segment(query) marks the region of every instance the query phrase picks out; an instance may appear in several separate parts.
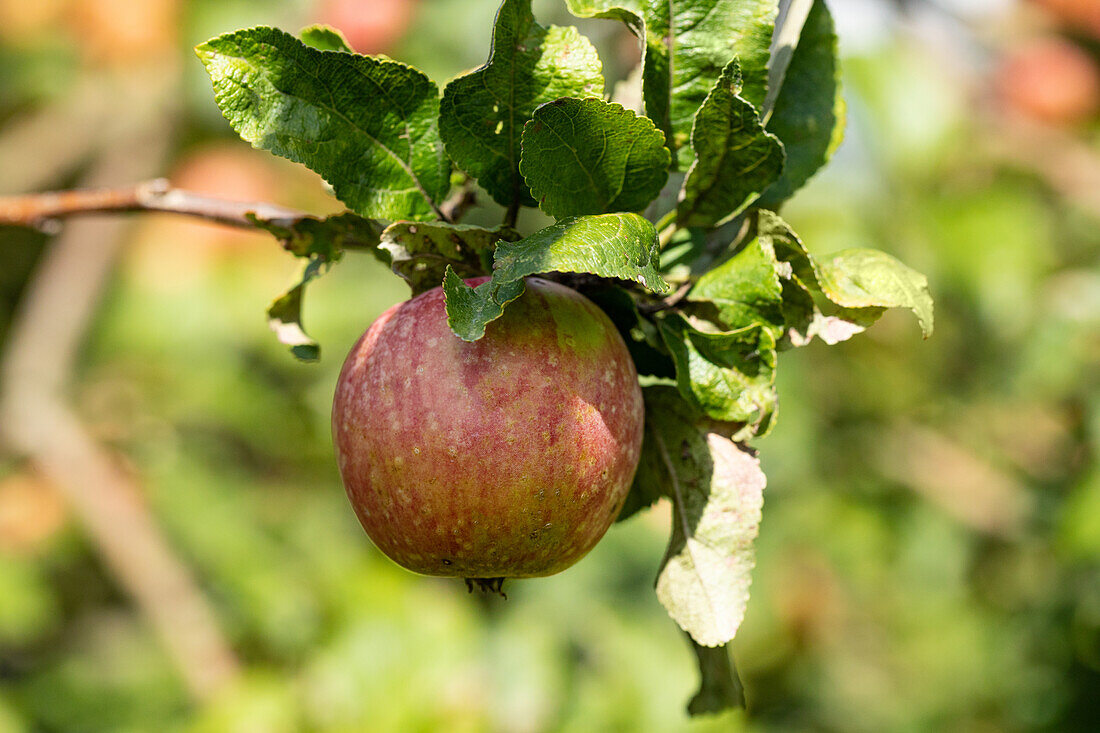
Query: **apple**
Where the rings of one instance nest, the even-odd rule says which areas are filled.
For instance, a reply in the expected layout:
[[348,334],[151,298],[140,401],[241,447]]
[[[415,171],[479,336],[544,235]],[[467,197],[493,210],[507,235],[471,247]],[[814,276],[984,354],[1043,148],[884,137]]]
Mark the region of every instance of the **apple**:
[[605,313],[578,292],[544,279],[528,278],[525,291],[477,342],[464,342],[450,331],[440,287],[390,308],[371,325],[348,354],[335,390],[332,426],[340,472],[352,505],[369,538],[392,560],[416,573],[487,581],[503,579],[552,575],[573,565],[600,540],[620,510],[636,470],[641,447],[644,410],[637,374],[625,343]]

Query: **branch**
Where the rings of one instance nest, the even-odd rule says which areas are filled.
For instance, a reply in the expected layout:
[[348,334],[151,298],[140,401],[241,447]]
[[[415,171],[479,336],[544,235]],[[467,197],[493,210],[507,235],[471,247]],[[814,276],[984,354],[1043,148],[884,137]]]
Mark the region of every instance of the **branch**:
[[650,314],[673,308],[680,303],[691,289],[692,284],[690,281],[682,284],[671,294],[654,303],[643,302],[638,304],[638,310],[643,313]]
[[463,185],[460,189],[447,199],[440,207],[447,222],[458,222],[469,209],[477,203],[477,198],[476,189],[471,185]]
[[14,224],[41,228],[54,220],[79,215],[146,211],[181,214],[231,226],[254,229],[255,225],[246,215],[253,214],[261,219],[285,225],[307,216],[304,212],[261,202],[241,202],[224,200],[172,187],[166,179],[156,179],[127,187],[75,190],[0,197],[0,224]]

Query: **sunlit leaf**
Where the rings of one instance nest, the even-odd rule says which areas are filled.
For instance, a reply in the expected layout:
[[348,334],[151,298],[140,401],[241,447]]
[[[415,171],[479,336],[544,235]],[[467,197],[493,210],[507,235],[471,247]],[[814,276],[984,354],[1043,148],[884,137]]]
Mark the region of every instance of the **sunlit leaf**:
[[677,207],[677,222],[683,226],[710,227],[742,211],[779,178],[784,166],[783,146],[775,136],[765,131],[754,108],[739,95],[741,88],[740,71],[736,62],[730,62],[696,114],[692,136],[695,152],[695,158],[684,182],[681,199]]
[[774,383],[775,369],[775,338],[767,328],[755,325],[733,331],[715,332],[699,330],[680,314],[670,314],[659,321],[660,332],[675,363],[678,388],[687,402],[700,412],[716,420],[746,423],[744,437],[754,434],[764,434],[771,426],[776,406]]
[[638,116],[620,105],[597,99],[563,98],[541,106],[523,130],[521,171],[541,209],[557,218],[620,211],[640,211],[658,195],[668,177],[670,154],[664,143],[664,136],[648,118]]
[[497,12],[490,58],[484,66],[449,83],[444,92],[440,112],[440,130],[447,152],[459,167],[471,175],[500,205],[509,206],[517,197],[523,205],[535,205],[519,171],[521,132],[540,104],[562,97],[601,96],[604,84],[600,61],[592,44],[574,28],[544,27],[534,21],[530,0],[505,0]]
[[433,216],[433,209],[450,187],[449,166],[437,128],[439,102],[437,86],[418,70],[393,60],[313,49],[289,34],[273,28],[257,27],[219,36],[195,48],[212,79],[217,104],[233,128],[249,143],[312,168],[332,185],[337,197],[359,215],[387,219],[421,219]]
[[353,49],[339,30],[323,24],[316,24],[302,29],[299,34],[301,41],[306,45],[321,51],[333,51],[354,53]]
[[744,616],[755,558],[752,544],[759,530],[766,480],[754,456],[723,435],[700,423],[696,412],[670,387],[650,387],[645,390],[646,401],[661,408],[648,410],[642,469],[673,505],[672,536],[657,582],[657,596],[676,622],[702,647],[720,646],[734,638]]
[[516,242],[498,244],[495,255],[495,267],[492,279],[474,289],[465,284],[452,270],[448,272],[444,284],[449,324],[456,335],[470,342],[481,338],[488,323],[502,315],[505,306],[523,293],[522,278],[539,273],[552,272],[586,273],[609,278],[632,280],[655,292],[667,292],[667,287],[657,271],[657,240],[653,224],[636,214],[622,213],[565,219]]
[[743,97],[752,105],[761,106],[765,96],[769,50],[779,0],[670,0],[663,2],[636,0],[567,0],[570,11],[579,16],[613,18],[626,22],[643,41],[644,49],[643,91],[647,115],[663,130],[678,167],[685,170],[693,160],[690,137],[695,114],[730,60],[738,58],[745,78]]

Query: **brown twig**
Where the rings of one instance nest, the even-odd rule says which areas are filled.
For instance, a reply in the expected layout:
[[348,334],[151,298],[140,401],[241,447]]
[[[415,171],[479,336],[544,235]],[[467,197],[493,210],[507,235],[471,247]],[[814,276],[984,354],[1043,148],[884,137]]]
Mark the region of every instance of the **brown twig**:
[[506,210],[503,220],[502,226],[513,230],[516,226],[521,205],[518,194],[517,194]]
[[263,202],[236,202],[212,197],[172,187],[166,179],[156,179],[134,185],[116,188],[84,189],[0,197],[0,223],[40,227],[47,222],[77,215],[146,211],[182,214],[236,227],[254,228],[254,223],[248,218],[249,214],[277,223],[293,222],[307,215],[302,212]]
[[477,198],[476,189],[471,185],[464,185],[444,202],[440,207],[445,217],[446,221],[452,223],[460,221],[466,212],[477,203]]
[[639,303],[638,308],[640,312],[648,314],[670,309],[676,306],[687,294],[690,290],[692,286],[692,282],[685,282],[678,287],[674,292],[659,301],[651,303]]

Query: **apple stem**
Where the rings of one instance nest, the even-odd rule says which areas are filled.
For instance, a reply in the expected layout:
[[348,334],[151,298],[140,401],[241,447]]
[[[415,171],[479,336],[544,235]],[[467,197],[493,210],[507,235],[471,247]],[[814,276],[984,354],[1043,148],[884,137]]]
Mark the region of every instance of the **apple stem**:
[[248,215],[253,214],[261,219],[282,222],[293,222],[307,216],[301,212],[262,202],[234,202],[174,188],[164,179],[157,179],[119,188],[85,189],[0,197],[0,223],[24,225],[50,229],[49,223],[65,217],[86,214],[150,211],[182,214],[236,227],[255,228],[256,224]]
[[499,595],[507,601],[507,596],[502,589],[505,578],[500,577],[494,578],[464,578],[468,592],[472,593],[474,589],[475,585],[484,593],[493,593]]

